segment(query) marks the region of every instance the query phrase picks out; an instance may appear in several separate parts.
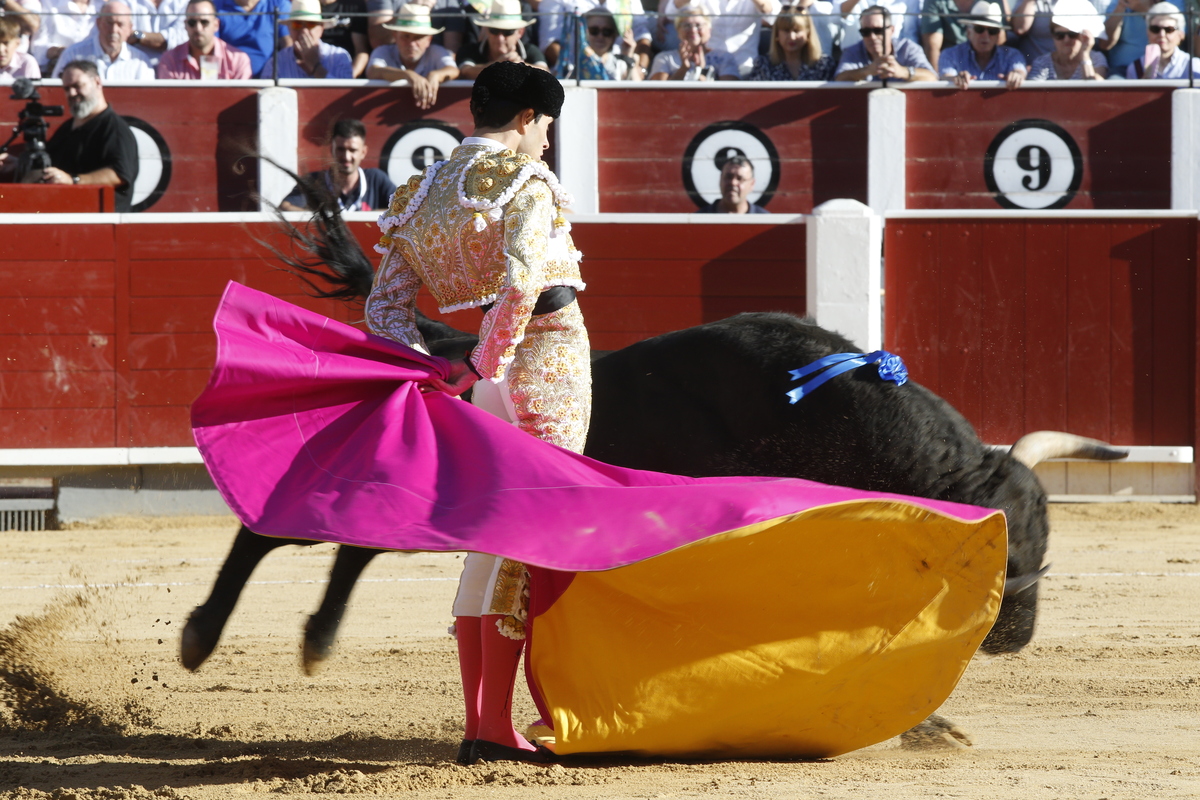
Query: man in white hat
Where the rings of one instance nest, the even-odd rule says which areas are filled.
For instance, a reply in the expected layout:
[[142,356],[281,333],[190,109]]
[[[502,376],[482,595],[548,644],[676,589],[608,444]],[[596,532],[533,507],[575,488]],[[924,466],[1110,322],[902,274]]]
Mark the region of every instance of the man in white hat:
[[477,23],[484,34],[484,38],[472,46],[466,46],[458,55],[460,78],[473,80],[488,65],[501,61],[511,61],[525,63],[540,69],[548,69],[544,55],[534,44],[523,42],[523,35],[528,23],[522,16],[520,0],[493,0],[488,13],[479,19]]
[[444,30],[432,26],[429,6],[405,3],[391,22],[382,26],[393,32],[393,44],[377,47],[372,52],[366,74],[369,79],[392,81],[407,80],[412,88],[415,102],[419,109],[429,109],[436,102],[438,86],[443,82],[457,78],[459,73],[453,54],[441,46],[432,43],[432,36]]
[[302,79],[311,78],[350,79],[354,77],[351,56],[346,50],[323,42],[324,23],[320,0],[292,0],[291,11],[288,18],[288,24],[293,46],[278,51],[274,56],[277,71],[272,73],[269,65],[263,74],[274,74],[283,79]]
[[967,30],[967,41],[949,48],[940,54],[939,64],[940,78],[953,81],[960,89],[966,89],[973,80],[1005,81],[1008,89],[1018,89],[1027,75],[1024,57],[1018,50],[999,44],[1001,34],[1005,27],[1001,5],[983,0],[979,0],[973,5],[970,15],[964,20]]

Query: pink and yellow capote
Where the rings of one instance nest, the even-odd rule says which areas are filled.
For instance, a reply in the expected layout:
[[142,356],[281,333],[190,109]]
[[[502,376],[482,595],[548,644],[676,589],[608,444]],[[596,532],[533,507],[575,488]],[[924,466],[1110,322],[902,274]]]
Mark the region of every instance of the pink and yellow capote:
[[447,362],[231,282],[215,317],[218,353],[210,383],[191,408],[195,440],[220,492],[241,521],[258,533],[396,550],[480,551],[528,563],[531,571],[529,686],[554,733],[557,753],[610,752],[737,757],[830,757],[895,736],[922,720],[946,699],[997,616],[1005,576],[1006,528],[1001,511],[781,478],[694,478],[614,467],[543,442],[447,394],[419,392],[417,381],[429,375],[447,376]]

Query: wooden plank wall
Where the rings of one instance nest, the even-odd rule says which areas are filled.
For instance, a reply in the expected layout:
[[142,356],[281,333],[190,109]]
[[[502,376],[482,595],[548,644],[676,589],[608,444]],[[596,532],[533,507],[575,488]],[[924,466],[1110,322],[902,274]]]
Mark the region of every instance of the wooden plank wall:
[[1015,220],[889,220],[885,234],[886,287],[885,344],[904,358],[913,377],[957,407],[989,442],[1011,442],[1026,432],[1042,429],[1064,430],[1124,445],[1193,445],[1196,431],[1196,312],[1197,220],[1173,219]]
[[725,120],[748,123],[767,135],[779,153],[780,182],[767,210],[776,213],[810,213],[815,206],[832,199],[849,198],[867,202],[867,92],[860,89],[701,91],[670,89],[635,89],[605,88],[598,93],[600,211],[607,212],[683,213],[697,210],[683,186],[683,158],[690,141],[708,126]]
[[984,158],[990,142],[1011,123],[1031,118],[1052,121],[1068,132],[1080,148],[1084,170],[1079,190],[1066,209],[1170,209],[1171,100],[1172,88],[1125,90],[1118,88],[1029,90],[1001,91],[913,90],[906,93],[908,122],[906,140],[907,209],[956,208],[1000,208],[985,186]]
[[[0,256],[0,346],[5,354],[0,371],[0,448],[123,447],[190,446],[188,406],[207,381],[216,349],[210,321],[226,282],[233,279],[346,322],[361,318],[361,310],[307,297],[297,279],[274,268],[270,247],[287,246],[272,223],[209,222],[192,224],[7,224],[7,244]],[[581,302],[597,349],[616,349],[645,337],[750,310],[804,311],[804,225],[674,225],[577,223],[573,234],[586,255],[583,266],[590,285]],[[478,329],[479,312],[465,311],[446,316],[449,323],[466,330]],[[351,228],[368,249],[378,236],[373,224],[356,221]],[[421,297],[422,309],[436,314],[430,297]]]

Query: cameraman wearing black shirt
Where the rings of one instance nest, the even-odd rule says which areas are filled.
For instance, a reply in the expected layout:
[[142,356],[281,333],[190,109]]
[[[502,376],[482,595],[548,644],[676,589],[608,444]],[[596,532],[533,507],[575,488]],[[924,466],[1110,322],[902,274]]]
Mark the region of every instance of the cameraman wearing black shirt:
[[128,125],[106,102],[97,68],[91,61],[77,60],[68,64],[60,74],[72,119],[58,127],[45,146],[53,165],[41,173],[40,183],[104,185],[115,187],[115,211],[130,212],[133,185],[138,173],[138,158],[136,141]]

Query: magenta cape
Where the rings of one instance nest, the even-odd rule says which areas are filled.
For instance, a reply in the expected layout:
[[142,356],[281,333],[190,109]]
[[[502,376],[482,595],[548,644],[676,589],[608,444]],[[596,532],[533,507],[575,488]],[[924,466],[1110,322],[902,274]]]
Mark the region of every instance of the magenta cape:
[[388,549],[488,552],[531,564],[529,683],[560,753],[625,751],[730,757],[831,756],[893,737],[926,717],[948,696],[999,612],[1006,551],[1004,516],[993,510],[785,479],[685,477],[614,467],[547,444],[464,402],[439,393],[422,394],[413,382],[429,375],[446,376],[447,363],[231,282],[215,317],[219,349],[212,379],[192,409],[195,438],[218,489],[243,522],[258,533]]
[[219,491],[242,522],[260,534],[315,539],[374,548],[486,552],[553,569],[573,571],[603,570],[634,563],[709,536],[824,505],[889,496],[963,520],[981,520],[995,510],[777,478],[694,478],[620,468],[547,444],[460,400],[438,393],[422,394],[413,381],[429,375],[447,376],[447,362],[231,282],[216,313],[217,361],[207,387],[191,407],[194,437]]

